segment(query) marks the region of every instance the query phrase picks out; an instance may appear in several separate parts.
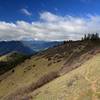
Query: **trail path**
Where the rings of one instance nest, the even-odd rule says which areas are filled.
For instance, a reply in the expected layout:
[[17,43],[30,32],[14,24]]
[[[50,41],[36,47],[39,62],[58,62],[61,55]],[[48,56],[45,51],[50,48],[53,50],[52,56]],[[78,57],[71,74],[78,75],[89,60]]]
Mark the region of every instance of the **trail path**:
[[90,83],[90,87],[93,93],[92,98],[92,100],[99,100],[96,94],[100,93],[100,92],[97,92],[97,85],[96,84],[97,82],[100,78],[96,79],[97,80],[92,80],[89,78],[88,77],[89,72],[90,74],[90,70],[88,70],[86,74],[86,76],[83,76],[85,79],[86,80]]

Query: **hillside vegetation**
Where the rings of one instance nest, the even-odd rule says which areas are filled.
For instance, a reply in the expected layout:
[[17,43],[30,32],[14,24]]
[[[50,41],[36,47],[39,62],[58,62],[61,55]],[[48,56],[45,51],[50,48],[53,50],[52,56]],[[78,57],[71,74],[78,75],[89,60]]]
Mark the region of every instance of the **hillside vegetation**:
[[87,61],[81,66],[79,68],[72,71],[60,77],[49,83],[37,90],[28,94],[27,97],[31,97],[32,99],[33,100],[100,100],[100,76],[99,78],[100,74],[100,53],[98,54],[89,60]]
[[[25,55],[17,52],[12,52],[5,55],[1,56],[0,57],[0,75],[8,71],[13,68],[18,64],[19,64],[25,60],[25,59],[29,57]],[[12,71],[14,71],[13,69]]]
[[[18,65],[14,68],[14,71],[11,70],[4,74],[0,76],[0,100],[36,100],[34,99],[41,100],[67,100],[66,98],[68,97],[68,100],[75,100],[73,99],[74,95],[76,100],[82,100],[79,96],[81,91],[80,91],[81,89],[83,93],[83,97],[86,97],[87,99],[82,99],[84,100],[92,100],[88,98],[90,98],[93,97],[91,90],[90,85],[84,78],[86,75],[86,79],[93,80],[94,82],[94,79],[98,78],[99,73],[100,71],[99,67],[100,63],[99,59],[100,57],[100,41],[91,41],[89,40],[85,41],[72,41],[64,42],[63,44],[50,48],[35,55],[30,58],[27,59],[22,63]],[[98,98],[99,96],[98,92],[95,92],[94,98]],[[86,74],[84,73],[88,70],[93,72],[90,73],[90,72]],[[99,84],[99,78],[96,82]],[[87,90],[89,90],[85,93],[84,93],[86,89]],[[98,90],[99,92],[99,88],[100,88],[98,84]],[[88,94],[88,91],[89,91],[90,94]],[[85,96],[89,95],[89,97]],[[92,62],[91,64],[89,63]]]

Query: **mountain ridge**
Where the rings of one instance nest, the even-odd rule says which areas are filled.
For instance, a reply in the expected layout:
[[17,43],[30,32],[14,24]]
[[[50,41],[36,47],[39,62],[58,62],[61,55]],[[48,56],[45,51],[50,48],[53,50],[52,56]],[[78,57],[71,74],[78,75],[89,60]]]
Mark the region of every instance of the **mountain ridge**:
[[57,42],[53,41],[55,42],[46,41],[48,42],[44,41],[0,41],[0,55],[3,55],[9,53],[13,51],[19,52],[24,54],[31,55],[42,50],[44,50],[50,47],[52,47],[56,45],[60,44],[60,42]]

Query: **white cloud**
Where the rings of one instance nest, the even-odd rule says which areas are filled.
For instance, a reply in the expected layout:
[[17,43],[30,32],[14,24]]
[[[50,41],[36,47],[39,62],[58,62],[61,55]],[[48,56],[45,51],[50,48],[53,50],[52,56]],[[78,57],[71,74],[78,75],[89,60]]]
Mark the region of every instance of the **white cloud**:
[[40,18],[45,21],[50,22],[56,21],[61,19],[60,18],[60,17],[49,12],[43,12],[45,13],[40,13]]
[[26,9],[24,8],[20,10],[22,11],[21,12],[26,15],[29,16],[31,16],[33,14],[31,13]]
[[40,14],[40,20],[38,21],[34,21],[31,23],[30,23],[23,21],[18,21],[15,23],[0,22],[0,40],[18,40],[27,39],[31,38],[37,40],[62,40],[75,39],[73,40],[79,39],[85,34],[90,32],[91,33],[97,32],[100,33],[100,16],[94,16],[90,15],[86,17],[88,18],[81,17],[65,16],[60,16],[53,14],[49,12],[44,12]]

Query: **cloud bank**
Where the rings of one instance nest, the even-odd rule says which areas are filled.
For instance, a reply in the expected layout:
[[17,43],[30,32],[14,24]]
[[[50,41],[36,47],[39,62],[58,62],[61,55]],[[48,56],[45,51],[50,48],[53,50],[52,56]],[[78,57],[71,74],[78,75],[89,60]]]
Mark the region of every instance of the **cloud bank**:
[[42,12],[44,13],[40,13],[40,20],[38,21],[34,21],[30,23],[23,21],[16,21],[16,23],[9,23],[0,21],[0,40],[20,40],[27,39],[44,40],[48,41],[55,40],[67,40],[71,39],[76,40],[81,38],[84,34],[89,33],[93,33],[97,32],[100,33],[100,16],[96,16],[88,15],[86,18],[82,17],[65,16],[59,16],[49,12]]

